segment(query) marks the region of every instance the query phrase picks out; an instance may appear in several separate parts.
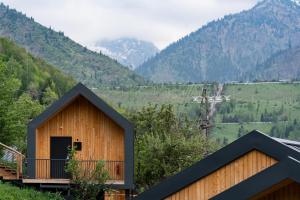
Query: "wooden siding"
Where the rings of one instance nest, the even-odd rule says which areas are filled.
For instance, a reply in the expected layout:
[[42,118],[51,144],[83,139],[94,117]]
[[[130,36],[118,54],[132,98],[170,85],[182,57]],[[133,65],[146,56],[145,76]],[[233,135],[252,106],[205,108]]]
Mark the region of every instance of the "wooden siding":
[[250,152],[238,159],[228,164],[207,176],[194,183],[189,186],[166,198],[166,200],[207,200],[212,197],[239,183],[244,180],[265,169],[275,164],[277,161],[270,157],[258,151],[255,150]]
[[[77,141],[82,142],[82,150],[77,152],[77,159],[82,160],[97,160],[120,161],[124,161],[124,130],[106,115],[83,97],[79,96],[68,105],[36,129],[36,159],[50,159],[50,137],[55,136],[55,137],[64,136],[71,136],[73,142]],[[40,166],[36,168],[36,178],[45,178],[49,177],[50,169],[45,170],[45,166]]]
[[12,173],[15,171],[8,171],[6,170],[7,168],[0,166],[0,178],[1,176],[3,180],[17,180],[19,179],[16,174],[17,173]]
[[283,186],[279,187],[277,185],[264,192],[262,192],[264,193],[258,196],[260,197],[255,197],[250,200],[299,200],[300,198],[300,186],[298,183],[292,182],[288,184],[285,183],[281,184]]
[[105,193],[105,198],[103,199],[108,200],[123,200],[127,199],[125,197],[125,191],[123,190],[119,190],[121,191],[117,191],[109,192]]

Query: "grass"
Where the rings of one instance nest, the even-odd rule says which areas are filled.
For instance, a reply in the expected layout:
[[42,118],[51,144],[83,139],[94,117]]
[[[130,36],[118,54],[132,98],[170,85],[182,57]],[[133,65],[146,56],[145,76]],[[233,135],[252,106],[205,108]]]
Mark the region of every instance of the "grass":
[[218,139],[219,138],[222,142],[224,137],[228,139],[228,143],[230,143],[237,139],[238,137],[239,128],[242,126],[244,127],[246,133],[250,132],[253,130],[258,130],[264,133],[265,133],[269,134],[271,129],[273,125],[272,123],[244,123],[240,124],[216,124],[212,132],[211,138],[214,140]]
[[[223,95],[230,96],[230,99],[234,101],[235,106],[233,110],[226,114],[230,116],[247,114],[252,116],[252,123],[243,122],[243,127],[245,131],[250,131],[256,129],[269,134],[271,129],[274,124],[270,123],[261,123],[261,115],[266,112],[271,113],[282,112],[278,118],[279,123],[286,123],[291,122],[296,119],[300,120],[300,83],[289,84],[285,83],[259,83],[257,84],[226,84],[224,87]],[[198,115],[200,104],[193,101],[193,97],[200,96],[204,85],[202,84],[194,84],[190,85],[178,84],[163,85],[157,84],[157,85],[142,87],[135,87],[124,89],[119,88],[112,89],[103,87],[93,91],[119,111],[124,113],[141,108],[150,104],[173,104],[175,111],[179,114],[186,114],[190,117],[196,119]],[[219,109],[214,117],[215,125],[212,131],[212,138],[221,140],[226,137],[229,143],[237,138],[239,129],[242,124],[222,124],[222,115]],[[214,86],[209,84],[208,91],[210,96]]]
[[[226,85],[224,89],[224,95],[229,96],[235,103],[235,108],[230,112],[225,115],[246,114],[250,114],[254,118],[252,123],[243,123],[243,125],[245,132],[249,132],[254,129],[259,130],[267,134],[269,134],[275,122],[273,123],[261,123],[261,115],[266,112],[276,112],[283,111],[278,120],[277,124],[285,125],[286,124],[300,119],[300,84],[272,83],[266,84],[262,83],[260,84],[251,84],[247,85],[239,84]],[[222,123],[222,115],[218,112],[215,117],[216,124],[212,132],[212,138],[222,140],[224,137],[228,139],[228,142],[232,142],[233,140],[237,139],[240,126],[242,125],[238,123],[234,124],[226,124]]]
[[[165,104],[172,104],[177,113],[184,113],[194,118],[197,114],[194,112],[199,108],[199,104],[193,101],[193,97],[201,95],[204,84],[184,85],[173,85],[157,85],[141,87],[134,87],[127,89],[116,89],[100,88],[94,91],[102,98],[105,100],[115,108],[120,111],[125,110],[129,111],[139,109],[150,104],[156,104],[160,105]],[[209,91],[211,91],[211,86],[208,86]]]
[[266,108],[268,111],[279,110],[283,106],[286,114],[290,119],[299,118],[300,116],[300,84],[297,83],[293,84],[280,83],[282,84],[274,83],[267,84],[263,84],[243,85],[226,85],[224,93],[226,95],[230,95],[232,99],[237,100],[239,108],[246,107],[247,103],[253,103],[257,108],[258,103],[260,103],[259,114],[261,114]]
[[63,198],[57,193],[47,193],[39,192],[35,190],[27,188],[20,189],[20,188],[13,186],[9,184],[3,183],[0,182],[0,200],[63,200]]

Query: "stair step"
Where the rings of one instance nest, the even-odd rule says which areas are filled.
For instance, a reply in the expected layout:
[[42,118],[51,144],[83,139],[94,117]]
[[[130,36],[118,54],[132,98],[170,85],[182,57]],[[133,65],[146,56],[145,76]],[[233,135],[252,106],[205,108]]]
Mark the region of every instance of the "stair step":
[[2,169],[4,169],[7,170],[5,169],[11,170],[15,170],[13,169],[9,166],[6,166],[2,164],[3,165],[0,165],[1,170]]
[[16,176],[5,176],[7,177],[3,177],[3,180],[18,180]]
[[10,169],[5,169],[6,172],[11,173],[16,173],[16,170]]
[[17,172],[15,170],[9,169],[2,169],[4,168],[0,169],[0,176],[4,177],[3,178],[3,180],[16,180],[17,178]]
[[5,171],[15,171],[15,169],[9,168],[5,168]]

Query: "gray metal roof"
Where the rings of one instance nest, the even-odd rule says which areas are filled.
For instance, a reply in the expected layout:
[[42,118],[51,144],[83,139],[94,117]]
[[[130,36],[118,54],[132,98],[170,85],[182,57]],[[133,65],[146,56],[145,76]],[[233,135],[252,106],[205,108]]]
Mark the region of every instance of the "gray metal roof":
[[291,148],[292,148],[300,152],[300,142],[298,141],[289,140],[285,139],[277,138],[274,137],[272,138],[279,142],[288,146]]

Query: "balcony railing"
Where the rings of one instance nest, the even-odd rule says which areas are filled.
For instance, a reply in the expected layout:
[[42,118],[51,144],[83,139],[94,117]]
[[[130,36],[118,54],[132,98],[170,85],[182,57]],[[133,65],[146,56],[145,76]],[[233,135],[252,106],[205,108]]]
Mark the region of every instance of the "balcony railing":
[[[35,162],[35,171],[36,169],[35,178],[38,179],[69,179],[71,178],[69,174],[68,173],[67,174],[65,169],[67,164],[68,164],[68,160],[63,159],[27,159],[27,163],[30,160],[30,161],[34,160]],[[124,162],[122,161],[104,161],[104,168],[109,174],[110,180],[124,180]],[[98,162],[100,162],[97,160],[78,160],[79,166],[81,173],[82,177],[89,174],[95,170]]]

